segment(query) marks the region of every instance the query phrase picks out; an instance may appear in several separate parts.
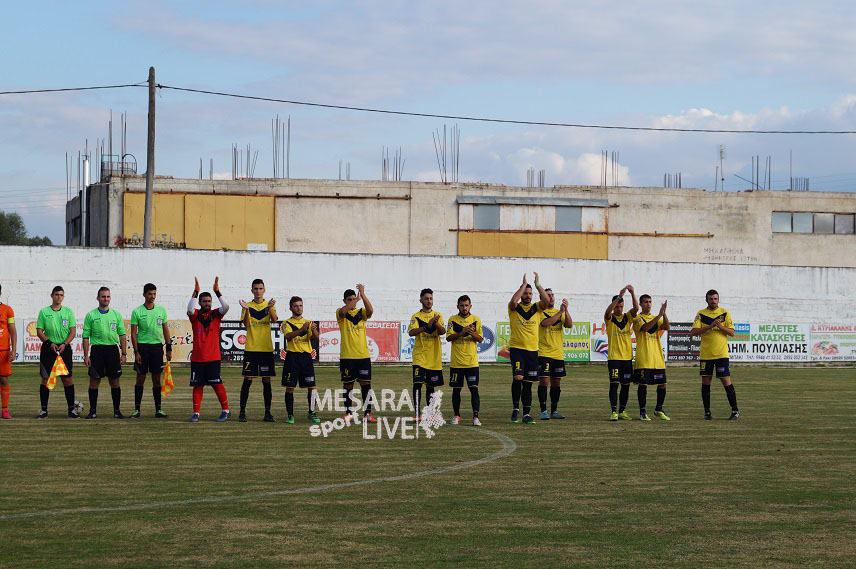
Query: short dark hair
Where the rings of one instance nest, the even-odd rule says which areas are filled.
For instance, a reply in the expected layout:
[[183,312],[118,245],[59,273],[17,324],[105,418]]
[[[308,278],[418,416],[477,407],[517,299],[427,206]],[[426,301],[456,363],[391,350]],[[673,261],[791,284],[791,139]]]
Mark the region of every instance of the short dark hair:
[[471,302],[471,300],[469,296],[467,295],[461,295],[457,300],[457,304],[459,304],[466,301],[467,302]]
[[525,289],[531,289],[532,287],[532,285],[530,284],[526,284]]
[[355,290],[351,289],[346,289],[343,295],[343,299],[346,299],[351,296],[356,296],[356,294]]
[[706,300],[711,296],[715,294],[716,295],[718,296],[719,295],[718,291],[714,289],[709,289],[711,290],[708,290],[705,296]]
[[618,300],[623,300],[623,297],[619,295],[614,295],[612,298],[612,302],[614,302]]
[[429,288],[425,288],[420,291],[420,298],[424,296],[426,294],[432,294],[433,296],[433,290]]
[[156,291],[157,287],[152,283],[146,283],[143,288],[143,294],[145,294],[150,291]]
[[101,296],[100,295],[101,293],[105,291],[110,292],[110,290],[109,288],[105,286],[101,286],[98,290],[97,295]]
[[545,288],[545,290],[544,288],[545,292],[552,292],[552,288]]
[[253,280],[251,286],[256,286],[254,285],[260,284],[264,286],[264,282],[262,279],[258,278],[257,278]]
[[646,298],[649,300],[651,300],[651,296],[647,294],[644,294],[639,297],[639,301],[641,302],[645,300]]
[[53,287],[51,294],[53,295],[54,294],[58,292],[64,292],[64,290],[62,286],[56,285],[58,286]]
[[212,297],[211,293],[207,292],[203,292],[199,295],[199,299],[200,301],[204,298],[212,298]]
[[298,302],[302,302],[303,300],[301,297],[297,296],[293,296],[290,298],[289,305],[290,306],[294,305],[294,303]]

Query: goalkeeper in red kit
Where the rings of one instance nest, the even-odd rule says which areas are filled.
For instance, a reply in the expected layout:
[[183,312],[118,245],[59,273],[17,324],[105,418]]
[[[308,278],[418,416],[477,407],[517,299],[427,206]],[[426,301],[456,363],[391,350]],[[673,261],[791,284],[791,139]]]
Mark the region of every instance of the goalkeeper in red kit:
[[[207,292],[200,293],[199,281],[195,278],[195,287],[187,307],[187,314],[192,326],[193,336],[193,348],[191,354],[191,375],[190,384],[193,388],[193,412],[189,422],[199,422],[204,386],[209,384],[214,390],[220,403],[222,411],[216,422],[226,422],[231,417],[226,390],[221,378],[220,323],[229,308],[219,289],[219,277],[215,277],[212,290],[218,299],[220,306],[217,310],[212,310],[212,295]],[[195,308],[198,297],[199,309]]]

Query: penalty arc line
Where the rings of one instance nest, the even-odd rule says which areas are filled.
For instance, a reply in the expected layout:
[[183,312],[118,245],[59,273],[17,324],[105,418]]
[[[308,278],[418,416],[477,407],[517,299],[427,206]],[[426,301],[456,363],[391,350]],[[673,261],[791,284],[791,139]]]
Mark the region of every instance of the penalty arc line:
[[502,443],[502,449],[478,459],[431,469],[391,476],[315,486],[245,494],[215,496],[163,501],[100,507],[83,507],[61,510],[49,510],[4,514],[0,514],[0,521],[91,513],[109,513],[139,511],[159,508],[209,503],[219,503],[231,501],[244,501],[281,496],[319,493],[334,490],[358,487],[387,482],[407,481],[428,476],[445,474],[494,462],[509,456],[517,450],[517,443],[506,435],[489,430],[472,427],[463,428],[488,435]]

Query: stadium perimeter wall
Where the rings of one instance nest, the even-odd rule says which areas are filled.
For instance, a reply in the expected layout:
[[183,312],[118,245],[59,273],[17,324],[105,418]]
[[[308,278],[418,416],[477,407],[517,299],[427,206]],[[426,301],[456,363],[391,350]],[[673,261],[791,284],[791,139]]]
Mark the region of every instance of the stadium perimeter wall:
[[158,302],[166,307],[171,319],[182,320],[195,275],[199,275],[204,290],[209,289],[215,275],[220,275],[222,291],[234,308],[230,318],[238,318],[238,298],[250,299],[250,281],[258,276],[266,281],[269,296],[280,301],[280,315],[287,316],[287,299],[293,294],[303,297],[307,318],[331,321],[341,302],[343,290],[363,282],[375,307],[375,320],[406,322],[417,309],[420,288],[434,288],[435,307],[447,316],[455,312],[455,302],[460,293],[472,296],[475,312],[487,323],[506,322],[506,303],[525,273],[539,272],[545,285],[553,288],[559,298],[568,297],[574,321],[599,323],[611,296],[627,283],[635,284],[637,294],[652,293],[656,307],[667,298],[672,322],[688,322],[704,304],[704,292],[709,288],[719,289],[723,305],[732,311],[735,322],[806,324],[831,323],[854,326],[856,318],[851,310],[856,269],[787,267],[651,262],[388,255],[229,251],[108,249],[41,247],[1,247],[0,254],[2,301],[14,307],[20,323],[34,318],[40,308],[50,303],[50,289],[58,283],[66,289],[66,303],[81,321],[86,312],[96,306],[96,289],[104,284],[112,289],[113,304],[127,319],[131,310],[142,302],[142,284],[153,281],[158,287]]

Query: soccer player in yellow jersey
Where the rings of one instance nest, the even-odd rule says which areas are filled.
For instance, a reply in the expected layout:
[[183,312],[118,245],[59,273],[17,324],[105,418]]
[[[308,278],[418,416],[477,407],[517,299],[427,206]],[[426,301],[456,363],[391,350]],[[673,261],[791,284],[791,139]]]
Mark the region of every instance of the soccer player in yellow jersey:
[[253,300],[249,302],[240,299],[242,309],[241,320],[246,329],[246,339],[242,374],[244,378],[240,395],[240,405],[239,422],[247,422],[246,407],[253,378],[260,377],[263,384],[263,394],[265,411],[263,421],[268,422],[276,421],[271,413],[272,391],[270,380],[275,373],[273,346],[270,323],[277,322],[276,303],[275,299],[266,300],[264,296],[265,292],[265,285],[262,279],[254,279],[251,286]]
[[479,418],[480,398],[478,389],[479,377],[478,343],[483,342],[483,332],[481,318],[470,313],[472,304],[469,296],[463,295],[458,298],[457,305],[459,312],[449,318],[449,325],[447,329],[447,341],[452,343],[451,354],[450,379],[449,385],[453,390],[452,400],[454,415],[452,424],[460,424],[461,420],[460,414],[461,392],[465,381],[470,391],[473,416],[472,422],[474,426],[482,426]]
[[445,324],[441,313],[433,309],[433,291],[429,288],[421,289],[420,296],[421,309],[412,315],[408,329],[408,335],[414,339],[412,354],[413,390],[414,403],[419,417],[423,404],[421,393],[422,383],[426,385],[425,404],[430,403],[435,388],[444,385],[442,369],[441,337],[446,331]]
[[[573,321],[568,311],[568,299],[563,299],[559,309],[554,306],[555,299],[552,289],[548,288],[544,290],[547,296],[546,305],[540,312],[539,344],[538,348],[539,362],[539,378],[538,395],[541,420],[558,419],[567,418],[557,410],[561,389],[561,378],[566,375],[564,356],[564,328],[572,326]],[[548,386],[550,395],[551,411],[547,412],[547,400]]]
[[318,338],[319,334],[318,328],[315,322],[305,319],[303,315],[303,300],[296,295],[290,298],[289,304],[292,315],[282,323],[281,329],[286,341],[286,356],[283,364],[282,385],[286,387],[285,400],[288,424],[294,424],[294,389],[298,386],[307,389],[308,412],[307,416],[312,423],[317,424],[321,422],[315,410],[313,402],[313,394],[316,388],[316,382],[312,357],[312,340]]
[[634,320],[634,331],[636,335],[636,374],[639,385],[638,390],[638,396],[640,411],[640,419],[644,421],[651,421],[646,412],[647,385],[657,385],[656,405],[654,415],[665,422],[671,420],[662,409],[666,394],[666,372],[660,336],[671,327],[666,313],[667,301],[662,304],[659,313],[655,315],[651,313],[652,299],[650,295],[643,294],[640,298],[641,311]]
[[523,423],[532,425],[535,421],[531,416],[531,383],[537,381],[539,370],[538,358],[539,308],[546,308],[546,291],[540,286],[539,275],[535,273],[535,285],[539,292],[539,303],[532,303],[532,286],[528,283],[525,273],[521,284],[508,303],[508,313],[511,332],[509,341],[510,357],[513,372],[512,393],[513,408],[511,422],[520,423],[520,413],[519,406],[522,399],[523,407]]
[[724,387],[731,410],[730,420],[736,420],[740,417],[737,402],[735,389],[731,379],[729,364],[728,337],[735,335],[731,313],[719,305],[719,295],[717,291],[712,289],[706,293],[707,307],[699,311],[695,318],[691,332],[692,335],[701,337],[700,354],[700,373],[702,382],[701,391],[704,410],[704,420],[712,420],[710,408],[710,387],[714,371]]
[[[371,413],[371,404],[366,404],[371,388],[371,362],[366,335],[366,322],[373,314],[373,307],[365,293],[365,288],[363,284],[356,284],[356,291],[348,289],[344,292],[343,299],[344,305],[335,312],[340,332],[340,371],[343,387],[346,391],[345,398],[346,411],[345,416],[347,421],[352,414],[350,392],[353,388],[356,380],[360,383],[362,397],[365,407],[364,420],[370,423],[378,422]],[[358,301],[363,301],[363,307],[357,308]]]
[[[633,286],[628,283],[617,295],[613,296],[611,304],[607,308],[604,314],[604,320],[608,343],[609,398],[611,409],[610,421],[631,420],[631,416],[625,411],[629,396],[629,389],[633,376],[633,353],[631,336],[633,331],[633,321],[638,313],[639,307]],[[624,313],[624,293],[629,291],[632,301],[632,309]]]

